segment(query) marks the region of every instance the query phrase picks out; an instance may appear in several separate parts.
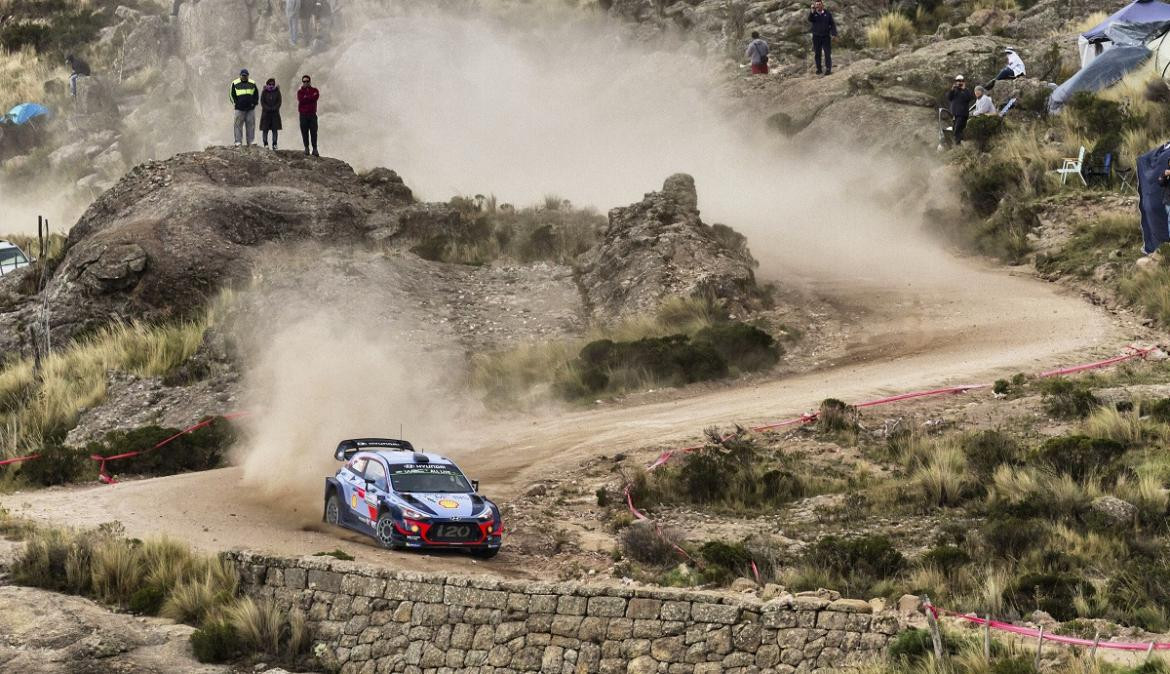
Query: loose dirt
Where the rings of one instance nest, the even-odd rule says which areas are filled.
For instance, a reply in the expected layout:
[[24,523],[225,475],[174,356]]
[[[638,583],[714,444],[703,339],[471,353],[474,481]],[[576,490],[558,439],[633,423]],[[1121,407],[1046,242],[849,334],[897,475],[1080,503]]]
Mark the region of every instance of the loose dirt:
[[[431,449],[449,454],[504,507],[540,478],[577,467],[583,462],[629,450],[671,446],[697,437],[704,426],[752,423],[789,417],[816,407],[826,397],[855,400],[925,387],[987,381],[1009,374],[1114,355],[1130,340],[1144,336],[1123,321],[1053,285],[1036,281],[1026,274],[995,270],[970,261],[955,261],[947,274],[931,282],[891,286],[887,281],[809,279],[809,285],[843,311],[855,311],[861,317],[842,354],[808,373],[733,387],[681,392],[671,399],[645,404],[599,404],[590,409],[536,417],[481,417],[471,426],[463,419],[446,422],[461,428],[439,429],[436,437],[475,438]],[[365,561],[407,569],[540,576],[550,570],[517,548],[485,563],[458,554],[417,554],[382,551],[361,537],[320,525],[320,498],[291,492],[262,495],[254,481],[245,484],[241,468],[232,468],[103,486],[60,488],[2,496],[0,506],[35,521],[85,527],[117,519],[131,536],[171,535],[210,551],[239,547],[300,556],[339,547]],[[275,461],[270,466],[275,483],[288,467]]]

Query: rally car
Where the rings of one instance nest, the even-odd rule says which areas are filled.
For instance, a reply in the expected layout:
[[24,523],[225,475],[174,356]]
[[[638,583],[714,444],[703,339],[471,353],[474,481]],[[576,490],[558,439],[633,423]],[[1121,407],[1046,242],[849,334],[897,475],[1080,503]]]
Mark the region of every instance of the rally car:
[[502,522],[498,506],[477,493],[478,483],[468,479],[453,461],[435,454],[419,452],[406,440],[365,438],[342,440],[335,451],[335,458],[346,463],[333,477],[326,478],[324,497],[324,521],[372,536],[383,546],[392,549],[417,548],[465,548],[475,557],[490,558],[497,554],[501,544]]

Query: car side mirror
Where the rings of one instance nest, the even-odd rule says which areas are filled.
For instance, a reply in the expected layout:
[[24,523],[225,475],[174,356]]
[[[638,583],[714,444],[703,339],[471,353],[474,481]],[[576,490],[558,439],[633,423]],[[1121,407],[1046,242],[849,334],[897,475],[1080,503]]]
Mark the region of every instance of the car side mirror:
[[480,484],[478,480],[472,480],[471,483],[472,489],[473,487],[473,492],[478,492]]

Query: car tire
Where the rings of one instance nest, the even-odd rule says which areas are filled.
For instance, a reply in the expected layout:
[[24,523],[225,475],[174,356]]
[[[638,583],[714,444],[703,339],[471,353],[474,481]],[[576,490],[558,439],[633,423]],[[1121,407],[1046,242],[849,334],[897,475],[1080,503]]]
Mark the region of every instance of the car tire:
[[403,546],[395,541],[394,533],[395,529],[393,516],[388,512],[384,512],[379,515],[375,525],[375,536],[381,546],[393,550],[399,549]]
[[324,511],[324,521],[328,524],[336,526],[341,526],[341,505],[336,493],[332,493],[327,500]]
[[495,548],[477,548],[470,550],[470,554],[474,557],[480,559],[489,559],[495,557],[499,552],[499,547]]

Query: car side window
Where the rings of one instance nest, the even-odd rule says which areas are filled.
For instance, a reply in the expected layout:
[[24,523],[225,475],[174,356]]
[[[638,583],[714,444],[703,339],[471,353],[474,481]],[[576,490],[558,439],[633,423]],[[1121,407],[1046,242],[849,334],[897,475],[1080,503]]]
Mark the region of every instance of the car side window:
[[385,469],[379,461],[371,460],[367,464],[364,478],[368,482],[373,482],[376,487],[386,491],[386,473]]
[[360,478],[364,471],[368,460],[365,458],[359,458],[361,459],[356,459],[351,462],[348,467],[351,473]]

